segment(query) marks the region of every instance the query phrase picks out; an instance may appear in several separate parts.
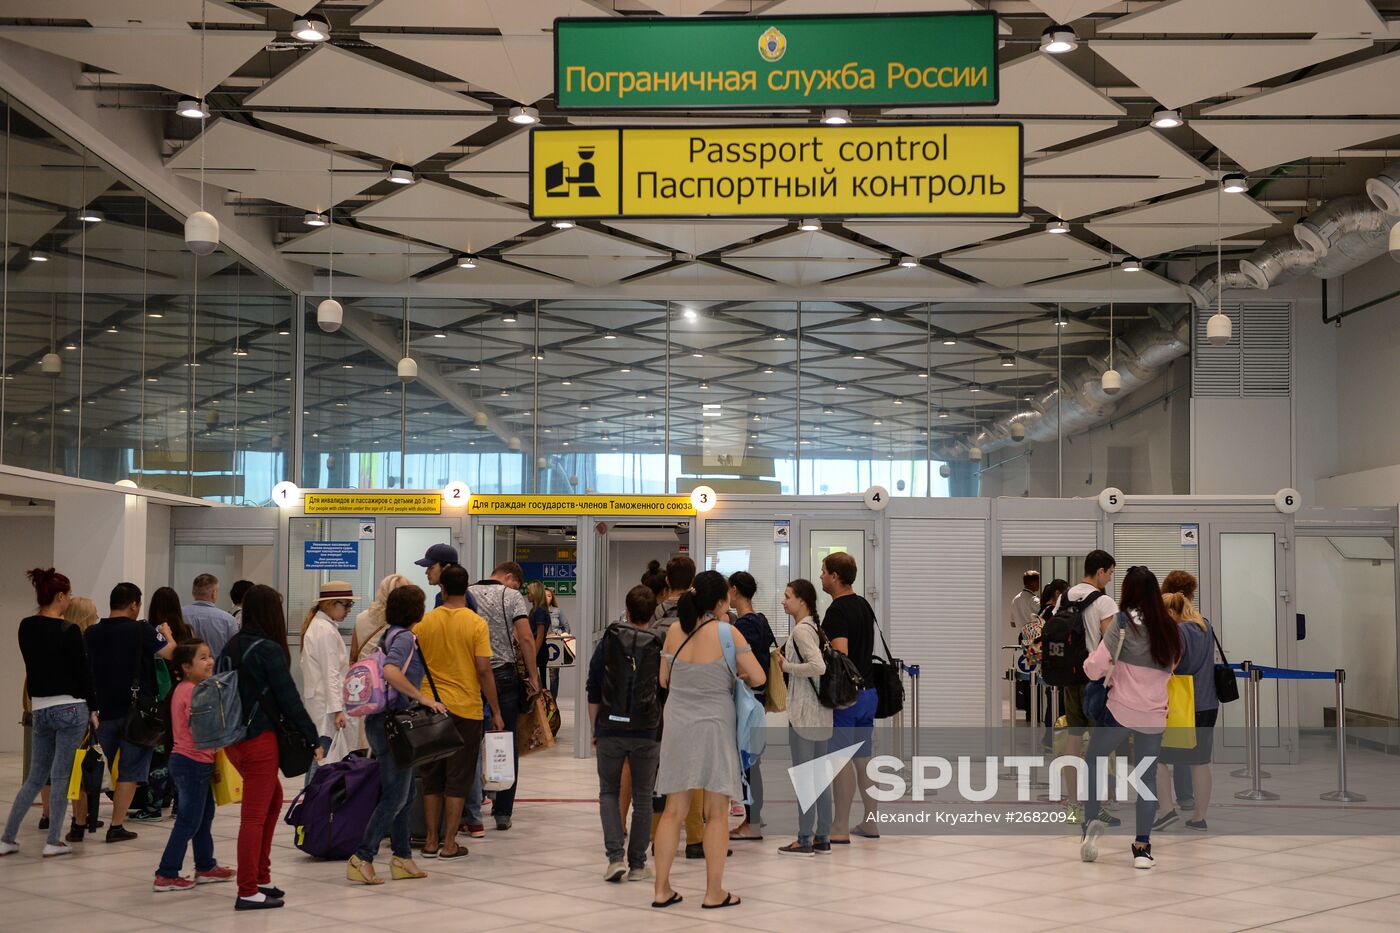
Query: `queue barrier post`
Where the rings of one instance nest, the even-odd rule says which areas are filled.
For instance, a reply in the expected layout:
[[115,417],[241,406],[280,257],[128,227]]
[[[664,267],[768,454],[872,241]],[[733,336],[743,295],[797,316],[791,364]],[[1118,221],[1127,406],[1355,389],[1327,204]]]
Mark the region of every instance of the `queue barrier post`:
[[1264,774],[1261,767],[1259,690],[1263,672],[1256,666],[1250,664],[1247,668],[1249,676],[1247,687],[1247,725],[1248,759],[1251,772],[1251,787],[1246,790],[1235,792],[1235,798],[1244,800],[1263,801],[1278,800],[1280,795],[1263,789],[1261,783]]
[[1346,730],[1345,684],[1346,674],[1344,669],[1336,669],[1334,673],[1336,689],[1336,706],[1337,710],[1336,723],[1338,790],[1318,795],[1322,800],[1347,803],[1362,802],[1367,799],[1365,795],[1348,791],[1347,783],[1346,748],[1347,739]]
[[1051,725],[1049,731],[1051,747],[1046,757],[1046,779],[1043,783],[1047,790],[1037,796],[1037,800],[1057,803],[1062,802],[1063,793],[1059,799],[1052,796],[1054,788],[1049,779],[1050,771],[1050,763],[1055,757],[1054,743],[1057,726],[1060,715],[1060,688],[1051,686],[1049,690],[1051,714]]
[[1263,771],[1256,756],[1256,751],[1249,741],[1248,732],[1250,725],[1255,719],[1255,710],[1257,706],[1258,698],[1250,689],[1250,671],[1254,666],[1252,661],[1244,661],[1239,666],[1239,670],[1246,680],[1244,700],[1245,705],[1246,745],[1247,762],[1245,767],[1237,769],[1231,772],[1231,776],[1239,778],[1247,778],[1252,779],[1257,770],[1262,778],[1272,777],[1270,773]]
[[[1043,728],[1044,710],[1041,686],[1037,667],[1030,670],[1028,713],[1032,719],[1030,728],[1031,744],[1030,753],[1034,757],[1038,751],[1039,741],[1038,736]],[[1039,773],[1040,769],[1034,767],[1031,771],[1030,785],[1036,787],[1049,787],[1048,781]]]
[[911,712],[910,720],[911,725],[912,753],[914,757],[918,757],[920,744],[919,735],[919,712],[920,708],[919,697],[920,665],[905,665],[911,680],[910,701],[909,705]]

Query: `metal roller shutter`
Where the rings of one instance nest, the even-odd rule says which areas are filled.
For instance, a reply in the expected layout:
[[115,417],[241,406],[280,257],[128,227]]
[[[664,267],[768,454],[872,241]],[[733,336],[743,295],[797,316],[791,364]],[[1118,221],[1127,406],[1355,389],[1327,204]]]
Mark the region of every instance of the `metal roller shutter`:
[[1074,521],[1016,520],[1001,522],[1001,552],[1005,555],[1018,556],[1083,555],[1097,547],[1097,526],[1094,522]]
[[786,584],[793,576],[789,571],[789,544],[773,541],[773,520],[759,520],[707,520],[705,524],[705,552],[702,570],[719,570],[727,576],[738,570],[746,570],[754,576],[759,588],[753,601],[755,609],[766,616],[780,646],[787,637],[790,620],[781,607]]
[[175,528],[173,534],[174,545],[193,545],[200,546],[223,545],[262,545],[271,546],[276,544],[278,529],[274,527],[262,528],[214,528]]
[[894,519],[890,521],[889,569],[891,581],[888,618],[882,620],[894,654],[921,666],[919,722],[926,727],[985,726],[987,689],[986,548],[986,522],[981,520],[938,519]]
[[1121,593],[1122,579],[1128,568],[1137,565],[1146,566],[1161,580],[1172,570],[1186,570],[1199,578],[1199,547],[1183,547],[1181,543],[1181,525],[1177,523],[1165,524],[1118,524],[1114,526],[1114,541],[1113,554],[1117,562],[1114,581],[1114,593]]

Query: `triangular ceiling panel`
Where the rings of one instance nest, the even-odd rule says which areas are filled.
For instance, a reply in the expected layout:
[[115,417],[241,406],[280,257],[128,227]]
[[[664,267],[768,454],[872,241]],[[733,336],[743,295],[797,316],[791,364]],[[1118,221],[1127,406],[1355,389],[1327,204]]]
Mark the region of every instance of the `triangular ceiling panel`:
[[945,291],[965,292],[976,288],[975,283],[970,283],[922,265],[912,268],[893,266],[859,274],[841,282],[840,286],[856,286],[867,287],[871,285],[896,290],[915,288],[925,291]]
[[1101,217],[1086,225],[1086,229],[1126,250],[1129,255],[1144,258],[1187,246],[1216,242],[1218,216],[1221,234],[1224,238],[1271,226],[1279,221],[1275,215],[1246,195],[1221,194],[1215,187],[1207,190]]
[[1110,290],[1124,300],[1131,298],[1142,300],[1181,300],[1184,296],[1180,284],[1169,280],[1147,270],[1136,273],[1125,273],[1120,270],[1106,268],[1089,271],[1029,287],[1028,292],[1052,297],[1067,290],[1090,290],[1099,291]]
[[491,115],[320,114],[256,113],[258,121],[273,123],[305,135],[325,140],[397,163],[412,166],[449,149],[481,129],[494,123],[496,118]]
[[503,250],[502,255],[514,262],[592,286],[605,285],[636,274],[671,260],[671,254],[589,229],[577,227],[552,233],[538,239]]
[[1049,115],[1118,117],[1127,115],[1128,110],[1051,56],[1037,51],[999,67],[1000,100],[997,105],[989,107],[949,108],[942,113],[978,116],[1026,116]]
[[268,0],[274,5],[300,16],[308,12],[318,4],[321,0]]
[[31,246],[56,226],[66,215],[61,212],[51,211],[37,206],[12,200],[9,204],[0,233],[0,243],[7,239],[9,243]]
[[725,262],[755,274],[792,286],[809,285],[885,265],[891,260],[887,254],[824,231],[806,232],[799,231],[759,243],[726,252],[723,257]]
[[1026,177],[1065,176],[1100,176],[1130,178],[1159,178],[1200,180],[1211,176],[1210,170],[1151,127],[1142,128],[1038,159],[1027,164],[1024,169]]
[[663,14],[671,16],[698,16],[721,4],[725,0],[640,0],[644,5]]
[[[1023,128],[1023,154],[1028,155],[1046,150],[1083,137],[1099,133],[1117,126],[1117,122],[1108,120],[1040,120],[1030,119],[1021,121]],[[886,112],[889,116],[905,117],[916,117],[935,122],[946,117],[949,111],[944,108],[894,108]]]
[[698,220],[681,222],[640,220],[636,221],[607,221],[606,225],[627,234],[661,244],[678,252],[697,256],[709,253],[738,242],[752,239],[785,227],[788,223],[782,220],[764,221],[722,221]]
[[558,284],[560,280],[533,270],[478,257],[476,269],[463,269],[455,265],[422,280],[437,285],[448,285],[469,288],[478,286]]
[[1116,19],[1098,29],[1100,34],[1307,34],[1326,33],[1336,35],[1385,34],[1385,23],[1368,0],[1227,0],[1166,0],[1133,14]]
[[1201,119],[1192,122],[1192,129],[1222,151],[1247,171],[1255,171],[1305,158],[1332,154],[1342,149],[1400,134],[1400,121],[1306,119],[1302,120],[1215,120]]
[[536,35],[551,31],[556,17],[596,17],[615,14],[611,11],[583,0],[456,0],[379,0],[352,18],[352,24],[359,29],[386,27],[424,27],[466,29],[496,29],[503,35]]
[[[241,9],[221,0],[45,0],[42,6],[43,18],[55,20],[85,20],[94,27],[120,27],[130,29],[134,23],[143,27],[184,25],[204,20],[210,23],[263,26],[266,22],[264,17],[252,11]],[[39,9],[32,0],[0,0],[0,18],[34,18]]]
[[1366,48],[1372,44],[1369,38],[1322,40],[1168,40],[1162,39],[1092,41],[1091,49],[1165,107],[1177,108]]
[[[974,0],[845,0],[840,6],[840,13],[890,13],[983,11],[983,7]],[[810,14],[823,14],[833,12],[831,0],[780,0],[770,12],[785,15]]]
[[1057,24],[1068,24],[1082,17],[1108,8],[1117,4],[1118,0],[1031,0],[1031,4],[1043,12]]
[[849,221],[844,224],[847,230],[888,245],[906,254],[921,257],[939,254],[945,251],[1028,229],[1031,224],[1021,221],[999,221],[977,222],[948,220],[942,221],[871,220],[859,222]]
[[[116,179],[95,165],[89,164],[84,171],[84,156],[69,149],[34,142],[14,134],[8,141],[6,152],[7,166],[0,173],[0,192],[10,191],[29,200],[67,207],[84,206],[110,188]],[[11,211],[17,209],[12,201]]]
[[208,33],[201,52],[201,32],[184,27],[144,29],[39,27],[9,27],[0,30],[0,37],[118,73],[125,80],[147,83],[202,98],[267,45],[277,34],[272,31],[218,30]]
[[679,264],[657,272],[642,275],[628,282],[644,283],[650,286],[663,285],[688,286],[697,287],[742,285],[751,287],[757,284],[766,284],[760,280],[735,270],[711,263],[698,261]]
[[1038,232],[948,254],[941,258],[944,264],[999,287],[1010,287],[1107,263],[1110,259],[1109,255],[1067,234]]
[[445,36],[424,34],[362,33],[362,39],[389,51],[492,91],[520,104],[530,104],[554,92],[553,39],[549,36]]
[[397,238],[359,229],[335,225],[322,228],[284,244],[277,250],[289,260],[323,268],[328,266],[330,251],[334,252],[334,273],[339,274],[343,272],[387,283],[401,282],[408,276],[440,263],[450,255],[447,251],[408,242]]
[[1071,220],[1112,208],[1143,201],[1194,186],[1198,181],[1189,179],[1060,178],[1026,178],[1024,182],[1024,199],[1063,220]]
[[1370,59],[1237,100],[1207,108],[1201,112],[1205,116],[1373,116],[1392,117],[1400,112],[1400,51]]
[[[86,229],[70,236],[63,246],[74,257],[85,255],[91,259],[105,260],[135,268],[145,268],[177,278],[190,278],[196,269],[193,256],[181,236],[157,231],[148,231],[140,227],[110,221],[100,224],[86,225]],[[223,250],[199,258],[198,277],[204,278],[232,264],[236,258]]]
[[529,168],[530,134],[528,130],[520,130],[504,137],[447,165],[445,170],[452,172],[528,173]]
[[361,222],[464,252],[473,253],[539,226],[521,209],[427,180],[418,182],[355,212],[354,217]]
[[489,110],[490,106],[479,101],[444,89],[430,82],[327,43],[315,49],[244,100],[244,106],[259,108],[275,107],[324,108],[355,110],[415,110],[467,112]]

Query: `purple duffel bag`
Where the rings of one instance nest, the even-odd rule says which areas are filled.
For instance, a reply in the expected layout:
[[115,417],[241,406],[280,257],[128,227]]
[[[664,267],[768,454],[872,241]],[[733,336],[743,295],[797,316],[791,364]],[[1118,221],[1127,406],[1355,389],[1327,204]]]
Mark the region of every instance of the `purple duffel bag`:
[[381,790],[378,763],[357,752],[340,761],[319,767],[308,786],[293,799],[283,821],[294,828],[296,847],[311,856],[320,859],[347,859],[356,851],[380,796]]

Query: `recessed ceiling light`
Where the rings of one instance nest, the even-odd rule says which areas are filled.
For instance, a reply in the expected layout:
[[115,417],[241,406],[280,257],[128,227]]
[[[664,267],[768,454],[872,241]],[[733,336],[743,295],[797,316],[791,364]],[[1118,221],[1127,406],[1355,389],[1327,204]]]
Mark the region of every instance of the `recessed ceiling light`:
[[587,411],[591,408],[590,404],[586,402],[582,402],[579,406],[579,411]]
[[816,218],[807,218],[800,221],[798,225],[798,230],[805,232],[813,232],[822,230],[822,223],[820,219]]
[[65,344],[64,349],[69,351],[78,350],[78,344],[71,341]]
[[972,383],[969,387],[969,393],[979,393],[981,389],[980,385],[976,383]]
[[516,125],[532,125],[540,121],[539,111],[535,107],[529,106],[514,106],[509,109],[508,120]]
[[1129,273],[1134,273],[1142,271],[1141,263],[1136,258],[1126,258],[1121,264],[1122,271]]
[[833,108],[824,111],[821,118],[822,123],[828,125],[845,125],[851,123],[851,115],[847,109]]
[[151,310],[147,312],[147,317],[151,319],[163,319],[163,312],[156,310]]
[[917,259],[910,255],[905,255],[900,258],[898,263],[900,267],[910,269],[918,267],[919,263]]
[[882,419],[876,418],[872,421],[873,426],[880,426],[883,424]]
[[561,380],[560,385],[563,386],[572,386],[572,381],[566,378]]
[[1043,31],[1040,43],[1041,51],[1051,54],[1063,54],[1075,50],[1078,45],[1078,37],[1072,27],[1063,25],[1053,25],[1048,27]]
[[458,268],[470,270],[477,268],[477,261],[473,256],[464,254],[458,258],[456,263]]
[[868,321],[872,323],[878,323],[883,322],[884,319],[881,313],[877,312],[872,312],[868,317]]
[[620,373],[626,374],[632,371],[630,367],[625,365],[620,367]]
[[1221,187],[1224,192],[1234,194],[1243,193],[1248,190],[1248,182],[1247,177],[1242,173],[1234,172],[1224,174],[1221,180]]
[[1000,363],[1003,368],[1012,368],[1015,364],[1014,356],[1008,354],[1000,356]]
[[510,391],[504,388],[500,390],[499,396],[503,398],[510,397]]
[[834,415],[834,409],[828,406],[823,409],[823,415]]
[[573,229],[576,225],[574,221],[566,219],[557,219],[551,222],[554,229],[563,230]]
[[1052,234],[1066,234],[1070,232],[1070,225],[1066,222],[1057,220],[1047,224],[1046,231]]
[[406,166],[400,165],[395,165],[390,168],[387,176],[387,180],[392,183],[400,185],[407,185],[413,183],[414,179],[414,174],[412,170]]
[[862,353],[855,353],[852,358],[855,360],[864,360],[866,356]]
[[192,99],[181,99],[178,103],[176,109],[177,114],[183,117],[193,119],[201,119],[209,117],[209,112],[203,101]]
[[930,374],[928,371],[923,371],[918,373],[918,378],[929,378]]
[[330,26],[323,20],[312,17],[295,19],[291,32],[292,36],[303,41],[317,43],[325,41],[330,37]]
[[86,223],[99,223],[105,221],[105,215],[100,210],[84,209],[77,213],[77,220]]
[[348,363],[344,363],[340,368],[347,370],[354,369],[353,364]]
[[1159,108],[1154,111],[1150,125],[1159,129],[1175,128],[1183,125],[1185,121],[1178,110]]
[[432,334],[434,339],[446,339],[448,335],[444,332],[439,331]]
[[236,357],[245,357],[249,355],[248,350],[240,345],[235,345],[232,349],[232,355]]
[[773,339],[774,342],[783,342],[787,340],[786,336],[780,334],[774,336]]
[[50,255],[44,251],[36,250],[31,250],[29,256],[30,262],[46,262],[50,260]]
[[310,227],[323,227],[328,225],[330,221],[326,214],[317,212],[310,212],[303,215],[303,225]]
[[893,404],[897,406],[902,406],[904,403],[902,399],[897,398],[893,400]]
[[517,319],[514,311],[506,311],[502,317],[502,322],[508,324],[515,323]]
[[1067,320],[1061,320],[1055,321],[1055,326],[1060,327],[1067,327],[1069,323]]
[[775,370],[771,367],[766,367],[762,373],[771,375],[775,373]]
[[115,334],[119,333],[118,325],[112,324],[107,328],[105,332],[109,334]]
[[279,336],[290,336],[290,330],[280,330],[277,332]]
[[844,391],[846,387],[844,384],[839,384],[834,388],[838,391]]
[[946,419],[950,416],[946,409],[939,409],[937,416],[940,419]]
[[603,337],[604,340],[613,340],[617,339],[617,335],[613,333],[609,332],[604,334]]
[[695,309],[687,307],[682,310],[682,315],[685,320],[692,321],[697,320],[698,315]]
[[703,358],[704,356],[703,352],[696,351],[691,354],[693,358]]
[[957,342],[956,338],[950,335],[946,336],[942,339],[942,345],[947,346],[955,346]]

